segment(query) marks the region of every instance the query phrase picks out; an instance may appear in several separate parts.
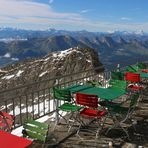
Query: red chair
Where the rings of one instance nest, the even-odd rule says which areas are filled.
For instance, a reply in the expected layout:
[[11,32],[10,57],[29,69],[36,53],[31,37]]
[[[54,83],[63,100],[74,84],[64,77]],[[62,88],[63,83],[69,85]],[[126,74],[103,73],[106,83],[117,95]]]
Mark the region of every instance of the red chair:
[[126,72],[125,75],[125,80],[129,82],[129,84],[127,88],[128,90],[136,92],[135,91],[137,92],[138,90],[138,92],[142,90],[143,88],[142,84],[141,86],[140,83],[141,81],[140,74],[130,72]]
[[142,72],[147,73],[148,73],[148,69],[142,69]]
[[125,75],[125,80],[133,83],[139,83],[141,81],[140,76],[140,74],[130,72],[126,72]]
[[11,115],[6,112],[4,112],[0,111],[0,129],[11,132],[13,128],[14,124],[15,116]]
[[[98,105],[99,101],[98,103],[98,97],[96,95],[84,94],[80,93],[76,93],[76,104],[80,105],[84,107],[79,113],[80,117],[82,116],[83,117],[90,119],[92,119],[98,122],[99,124],[99,125],[96,132],[96,139],[98,136],[100,127],[102,130],[104,123],[105,120],[102,120],[105,115],[107,114],[106,110],[99,110]],[[80,123],[79,130],[78,128],[77,135],[78,135],[81,128],[83,124]],[[101,123],[101,122],[103,122],[102,126]]]

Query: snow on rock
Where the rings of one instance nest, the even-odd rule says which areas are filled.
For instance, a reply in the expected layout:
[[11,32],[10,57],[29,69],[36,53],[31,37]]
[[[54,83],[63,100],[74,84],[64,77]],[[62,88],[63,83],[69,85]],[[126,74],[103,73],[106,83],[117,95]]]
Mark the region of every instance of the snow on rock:
[[16,77],[18,77],[25,71],[19,70],[16,75]]
[[[57,52],[52,54],[52,56],[55,58],[59,58],[57,59],[61,58],[60,59],[64,57],[74,51],[74,49],[73,48],[69,48],[69,49],[62,51]],[[75,51],[76,51],[76,50],[75,49]]]
[[0,73],[6,73],[7,71],[0,69]]
[[38,76],[41,77],[47,73],[49,72],[47,71],[43,72]]
[[72,51],[71,48],[60,52],[58,55],[58,57],[62,57],[61,58],[67,55],[68,53],[69,55]]
[[13,74],[11,75],[5,76],[0,79],[7,79],[7,80],[12,78],[16,76]]
[[89,60],[85,60],[90,63],[92,62]]
[[5,76],[0,79],[7,79],[8,80],[15,77],[20,77],[20,76],[23,72],[23,70],[19,70],[16,74],[8,75]]
[[19,64],[19,63],[11,65],[7,67],[0,70],[8,71],[5,73],[1,72],[0,75],[0,82],[3,82],[1,83],[0,88],[5,89],[11,88],[14,87],[14,83],[15,81],[15,86],[33,83],[34,82],[51,78],[64,75],[75,73],[96,67],[97,67],[103,64],[101,64],[95,51],[89,48],[83,48],[75,47],[62,51],[54,52],[50,53],[44,57],[39,59],[31,59],[23,62]]
[[[74,51],[73,48],[69,48],[69,49],[62,51],[54,52],[52,53],[52,57],[58,59],[58,60],[64,57],[68,54],[69,54]],[[50,60],[50,57],[48,57],[43,60],[46,61]],[[54,58],[54,60],[55,60],[55,59]]]

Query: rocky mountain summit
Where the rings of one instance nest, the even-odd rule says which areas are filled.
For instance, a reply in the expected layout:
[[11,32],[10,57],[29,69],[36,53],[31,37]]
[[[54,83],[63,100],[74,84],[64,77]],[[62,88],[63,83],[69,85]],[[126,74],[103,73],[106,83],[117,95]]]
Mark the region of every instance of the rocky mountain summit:
[[[3,89],[11,88],[15,86],[21,85],[28,84],[42,80],[49,79],[55,77],[74,73],[97,67],[102,66],[102,65],[99,60],[97,52],[95,50],[88,48],[83,48],[75,47],[63,51],[53,52],[42,58],[38,59],[33,59],[22,62],[15,64],[10,65],[6,67],[0,69],[0,88]],[[103,71],[103,67],[101,70]]]

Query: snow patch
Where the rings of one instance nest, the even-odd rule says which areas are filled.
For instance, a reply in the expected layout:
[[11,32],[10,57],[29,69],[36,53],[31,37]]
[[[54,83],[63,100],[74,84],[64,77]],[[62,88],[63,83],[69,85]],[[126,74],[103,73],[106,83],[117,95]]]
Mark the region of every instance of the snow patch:
[[69,49],[62,51],[58,54],[58,57],[62,57],[66,56],[66,55],[71,53],[73,51],[72,48],[69,48]]
[[51,58],[47,57],[49,58],[44,59],[44,61],[47,61]]
[[57,58],[58,54],[57,56],[57,53],[53,53],[52,56],[55,58]]
[[23,136],[22,131],[23,130],[23,126],[21,126],[17,128],[13,130],[12,130],[11,134],[21,137]]
[[1,70],[0,68],[0,72],[5,73],[8,71]]
[[43,72],[38,76],[41,77],[47,73],[49,72],[47,71]]
[[7,53],[2,57],[9,58],[11,57],[11,54],[10,53]]
[[90,63],[91,63],[91,60],[87,60],[89,59],[85,60]]
[[19,70],[16,75],[16,77],[18,77],[25,71]]
[[19,61],[19,59],[17,58],[11,58],[11,60],[15,61]]
[[1,79],[7,79],[8,80],[14,77],[16,75],[12,74],[14,75],[10,75],[2,77]]
[[51,55],[55,58],[62,58],[66,56],[66,55],[71,53],[73,51],[72,48],[69,48],[69,49],[62,51],[61,51],[57,53],[54,53]]
[[25,71],[19,70],[16,74],[8,75],[5,76],[0,79],[7,79],[8,80],[16,76],[17,77],[18,77]]
[[[40,112],[40,116],[43,115],[43,111],[45,110],[45,113],[48,112],[49,108],[49,100],[47,100],[49,99],[45,100],[45,109],[44,106],[44,102],[42,102],[38,105],[39,104],[34,104],[34,106],[27,106],[27,109],[25,106],[22,110],[21,108],[21,113],[26,113],[27,110],[29,114],[30,113],[34,112],[34,116],[35,115],[39,113],[38,110],[38,108]],[[20,114],[20,106],[15,106],[14,110],[15,114],[15,116]],[[53,100],[50,100],[50,111],[53,111],[54,109],[54,104]],[[8,113],[13,114],[13,110]],[[23,104],[21,104],[21,107],[25,105]]]

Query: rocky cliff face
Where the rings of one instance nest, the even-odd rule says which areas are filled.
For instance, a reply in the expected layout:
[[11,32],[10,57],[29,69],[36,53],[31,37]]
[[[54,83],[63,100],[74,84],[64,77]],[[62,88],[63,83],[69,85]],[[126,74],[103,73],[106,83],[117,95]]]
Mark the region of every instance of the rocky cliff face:
[[[74,73],[93,68],[97,67],[102,66],[102,65],[99,60],[98,55],[93,49],[88,48],[84,48],[74,47],[76,48],[71,48],[64,51],[54,52],[53,52],[49,54],[43,58],[39,59],[30,60],[16,64],[5,67],[0,70],[0,85],[1,89],[4,89],[20,85],[28,84],[34,82],[55,77]],[[103,68],[100,70],[103,71]]]

